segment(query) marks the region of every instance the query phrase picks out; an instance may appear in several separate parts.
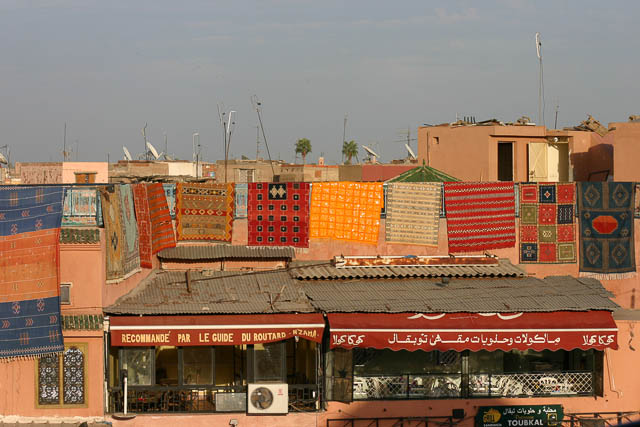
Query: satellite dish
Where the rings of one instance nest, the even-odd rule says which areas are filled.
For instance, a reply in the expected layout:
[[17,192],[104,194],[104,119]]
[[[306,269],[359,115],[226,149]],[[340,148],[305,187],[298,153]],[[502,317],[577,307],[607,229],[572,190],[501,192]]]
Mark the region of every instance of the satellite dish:
[[174,160],[173,157],[165,153],[164,155],[164,159],[168,161],[172,161]]
[[1,153],[0,154],[0,164],[8,164],[8,162],[5,156]]
[[154,157],[157,160],[160,156],[155,148],[150,142],[146,141],[146,145],[147,149]]
[[373,150],[368,147],[364,145],[362,145],[362,147],[369,155],[370,156],[375,157],[379,157]]
[[132,161],[132,157],[128,149],[124,146],[123,147],[124,154],[125,156],[125,160],[130,161]]
[[406,148],[409,155],[411,159],[416,159],[416,155],[415,154],[411,148],[408,144],[405,144],[405,148]]

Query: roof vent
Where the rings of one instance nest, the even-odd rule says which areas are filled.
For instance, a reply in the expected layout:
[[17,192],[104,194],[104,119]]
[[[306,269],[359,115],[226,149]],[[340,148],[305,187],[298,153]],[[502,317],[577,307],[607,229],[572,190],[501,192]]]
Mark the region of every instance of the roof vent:
[[450,278],[448,277],[441,277],[441,281],[440,282],[436,282],[436,285],[442,287],[446,287],[450,282]]

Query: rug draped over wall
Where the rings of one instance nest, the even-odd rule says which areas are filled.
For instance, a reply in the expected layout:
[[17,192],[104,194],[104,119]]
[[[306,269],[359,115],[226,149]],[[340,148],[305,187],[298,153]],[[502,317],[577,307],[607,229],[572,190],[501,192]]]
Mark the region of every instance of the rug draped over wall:
[[388,187],[385,228],[386,241],[392,243],[420,244],[437,247],[441,206],[442,200],[441,195],[442,183],[389,183]]
[[176,187],[176,231],[178,240],[214,240],[231,242],[233,217],[234,197],[234,189],[233,184],[178,183]]
[[0,358],[9,358],[32,357],[62,351],[64,347],[60,320],[59,281],[59,242],[63,200],[63,188],[59,186],[41,187],[0,187]]

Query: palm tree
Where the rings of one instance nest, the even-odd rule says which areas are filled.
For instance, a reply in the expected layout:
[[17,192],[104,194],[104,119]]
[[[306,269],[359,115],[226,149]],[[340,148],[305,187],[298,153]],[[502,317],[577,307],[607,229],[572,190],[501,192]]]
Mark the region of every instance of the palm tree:
[[295,147],[295,152],[296,154],[300,154],[302,156],[303,164],[307,163],[306,162],[306,155],[312,151],[310,140],[306,138],[301,138],[296,142]]
[[345,164],[351,164],[352,158],[355,157],[357,161],[358,155],[358,147],[354,140],[348,141],[350,142],[345,141],[343,142],[342,153],[343,157],[347,157],[347,162],[346,160]]

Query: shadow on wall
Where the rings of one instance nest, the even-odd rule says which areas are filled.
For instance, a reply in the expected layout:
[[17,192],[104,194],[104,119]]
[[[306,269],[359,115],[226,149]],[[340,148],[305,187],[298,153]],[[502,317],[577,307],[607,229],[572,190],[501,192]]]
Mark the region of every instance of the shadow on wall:
[[610,144],[599,144],[589,148],[588,152],[574,153],[571,154],[570,159],[574,173],[574,181],[606,181],[608,177],[613,177],[613,172],[614,147]]

